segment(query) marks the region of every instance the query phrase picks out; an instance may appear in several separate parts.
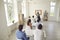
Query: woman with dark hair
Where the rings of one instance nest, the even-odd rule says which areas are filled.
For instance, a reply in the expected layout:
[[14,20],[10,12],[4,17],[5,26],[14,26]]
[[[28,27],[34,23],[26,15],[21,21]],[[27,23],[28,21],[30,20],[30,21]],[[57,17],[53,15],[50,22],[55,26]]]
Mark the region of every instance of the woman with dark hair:
[[32,34],[32,25],[31,20],[30,18],[27,22],[27,24],[25,30],[26,34],[29,36],[33,35]]
[[31,20],[30,18],[27,22],[27,26],[29,26],[32,30],[32,25]]

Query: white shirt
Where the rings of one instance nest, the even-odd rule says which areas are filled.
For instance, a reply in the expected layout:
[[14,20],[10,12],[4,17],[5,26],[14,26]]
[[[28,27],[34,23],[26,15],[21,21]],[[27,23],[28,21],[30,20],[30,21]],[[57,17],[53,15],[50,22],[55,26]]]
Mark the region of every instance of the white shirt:
[[35,40],[42,40],[43,36],[43,31],[38,29],[37,29],[33,31],[34,39]]
[[30,26],[27,25],[26,28],[27,30],[31,30]]
[[44,36],[45,38],[46,36],[46,35],[45,31],[37,29],[33,31],[34,39],[35,40],[42,40]]
[[30,27],[31,26],[26,26],[25,33],[26,31],[26,35],[31,36],[32,36],[32,31]]
[[37,21],[37,15],[35,18],[35,21]]
[[31,22],[32,20],[32,23],[35,23],[35,18],[32,18]]
[[41,22],[35,22],[37,23],[33,23],[32,26],[35,26],[37,28],[40,23],[41,25]]

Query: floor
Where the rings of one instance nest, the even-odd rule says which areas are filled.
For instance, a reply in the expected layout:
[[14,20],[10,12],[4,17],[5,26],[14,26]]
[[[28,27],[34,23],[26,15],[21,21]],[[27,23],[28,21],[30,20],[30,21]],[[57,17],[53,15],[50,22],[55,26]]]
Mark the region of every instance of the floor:
[[[43,22],[43,26],[46,31],[47,37],[46,36],[45,40],[60,40],[60,23],[58,22]],[[14,31],[10,37],[9,39],[12,40],[16,40],[15,31]],[[33,40],[32,38],[31,40]]]

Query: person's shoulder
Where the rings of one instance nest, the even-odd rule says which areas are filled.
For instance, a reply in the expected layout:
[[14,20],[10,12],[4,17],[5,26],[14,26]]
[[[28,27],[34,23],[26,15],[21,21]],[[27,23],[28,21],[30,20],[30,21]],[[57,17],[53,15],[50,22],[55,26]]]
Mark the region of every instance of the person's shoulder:
[[26,35],[26,33],[24,32],[21,33],[24,35]]
[[41,32],[43,30],[37,29],[36,30]]
[[24,30],[22,33],[25,34]]

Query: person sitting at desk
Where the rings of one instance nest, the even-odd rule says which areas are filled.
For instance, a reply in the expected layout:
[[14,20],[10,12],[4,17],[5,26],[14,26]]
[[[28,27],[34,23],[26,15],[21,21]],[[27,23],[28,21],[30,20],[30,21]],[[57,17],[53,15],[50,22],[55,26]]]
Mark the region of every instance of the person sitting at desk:
[[28,40],[28,38],[27,38],[25,33],[22,31],[23,27],[23,25],[19,25],[17,32],[16,30],[16,35],[17,39]]
[[44,35],[45,38],[46,36],[46,35],[44,31],[42,30],[42,26],[43,25],[39,24],[37,30],[36,28],[33,32],[34,38],[34,40],[42,40]]

